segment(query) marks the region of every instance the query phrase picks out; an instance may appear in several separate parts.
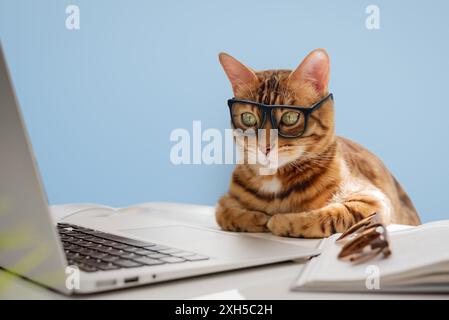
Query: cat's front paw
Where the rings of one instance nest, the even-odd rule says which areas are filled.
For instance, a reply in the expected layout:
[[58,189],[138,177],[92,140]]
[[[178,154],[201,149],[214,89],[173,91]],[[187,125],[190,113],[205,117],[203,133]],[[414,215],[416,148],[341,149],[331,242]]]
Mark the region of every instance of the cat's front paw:
[[270,232],[275,235],[280,236],[293,236],[293,227],[288,219],[287,220],[283,214],[276,214],[270,218],[267,224],[267,227]]
[[268,232],[266,225],[269,219],[269,216],[262,212],[242,210],[242,209],[229,208],[225,209],[219,207],[216,212],[216,220],[219,225],[222,229],[227,231],[244,232]]
[[287,214],[277,214],[271,217],[267,224],[267,228],[269,229],[272,234],[279,236],[287,237],[304,238],[318,238],[328,236],[319,226],[316,215],[306,212],[301,213]]

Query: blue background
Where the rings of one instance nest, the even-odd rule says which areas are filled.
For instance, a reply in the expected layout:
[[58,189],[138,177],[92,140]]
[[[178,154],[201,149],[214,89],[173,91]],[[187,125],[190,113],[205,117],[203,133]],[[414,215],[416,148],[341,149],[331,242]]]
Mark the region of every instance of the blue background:
[[[238,0],[216,1],[101,1],[97,0],[47,1],[0,0],[0,36],[4,46],[18,95],[51,203],[92,202],[120,206],[149,201],[177,201],[212,205],[227,188],[232,169],[231,165],[172,165],[169,159],[170,148],[175,144],[169,140],[170,132],[177,127],[192,130],[192,120],[201,120],[203,128],[228,128],[226,100],[233,94],[217,60],[219,51],[228,52],[255,69],[295,68],[308,52],[318,47],[326,47],[331,57],[331,91],[336,95],[337,133],[358,141],[381,157],[410,194],[424,221],[449,218],[447,206],[449,173],[447,140],[449,136],[447,90],[449,68],[448,21],[449,1],[244,1]],[[365,7],[373,3],[380,7],[381,30],[370,31],[365,28]],[[73,32],[65,28],[66,8],[71,3],[80,7],[81,29]]]

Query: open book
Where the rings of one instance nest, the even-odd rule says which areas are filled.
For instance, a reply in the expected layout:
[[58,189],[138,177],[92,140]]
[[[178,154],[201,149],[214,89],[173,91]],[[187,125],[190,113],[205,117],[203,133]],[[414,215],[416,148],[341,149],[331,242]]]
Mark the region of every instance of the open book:
[[303,291],[318,291],[403,292],[449,292],[449,221],[438,221],[405,230],[390,232],[389,237],[390,247],[392,252],[391,256],[385,259],[380,255],[376,258],[359,265],[354,265],[349,262],[337,260],[337,256],[341,249],[341,245],[334,243],[339,235],[335,235],[323,240],[320,246],[323,254],[312,259],[304,268],[292,286],[292,290]]

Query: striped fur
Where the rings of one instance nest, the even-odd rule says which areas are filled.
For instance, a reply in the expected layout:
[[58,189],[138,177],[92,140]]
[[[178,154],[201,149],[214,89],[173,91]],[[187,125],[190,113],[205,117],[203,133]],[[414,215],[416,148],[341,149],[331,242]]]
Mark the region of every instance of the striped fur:
[[[306,133],[301,138],[289,139],[279,137],[278,142],[279,157],[281,165],[273,176],[258,175],[259,165],[239,164],[234,170],[228,192],[220,199],[216,209],[216,220],[223,230],[250,232],[269,232],[281,236],[314,238],[325,237],[337,232],[342,232],[358,221],[374,212],[380,212],[385,223],[396,223],[414,225],[420,224],[418,215],[411,201],[403,189],[381,161],[373,154],[358,144],[349,140],[335,135],[333,102],[329,99],[311,118]],[[235,97],[268,104],[279,104],[309,106],[323,98],[327,93],[327,87],[321,91],[314,85],[305,81],[291,83],[292,70],[270,70],[254,73],[254,80],[243,81],[233,86]],[[266,120],[266,128],[270,129],[270,123]]]

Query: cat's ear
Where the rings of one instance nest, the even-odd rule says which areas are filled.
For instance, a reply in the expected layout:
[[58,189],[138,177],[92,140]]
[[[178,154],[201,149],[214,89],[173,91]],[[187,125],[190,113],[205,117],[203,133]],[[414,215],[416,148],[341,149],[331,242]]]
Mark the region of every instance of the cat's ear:
[[225,72],[231,83],[235,96],[237,96],[237,92],[244,90],[248,90],[248,88],[252,88],[258,81],[257,77],[254,71],[237,60],[231,56],[225,53],[219,53],[219,60]]
[[307,56],[297,68],[290,75],[288,80],[290,85],[295,86],[300,86],[305,83],[311,84],[316,91],[321,94],[327,93],[327,89],[329,80],[330,68],[330,64],[329,57],[327,53],[324,49],[316,49],[307,55]]

